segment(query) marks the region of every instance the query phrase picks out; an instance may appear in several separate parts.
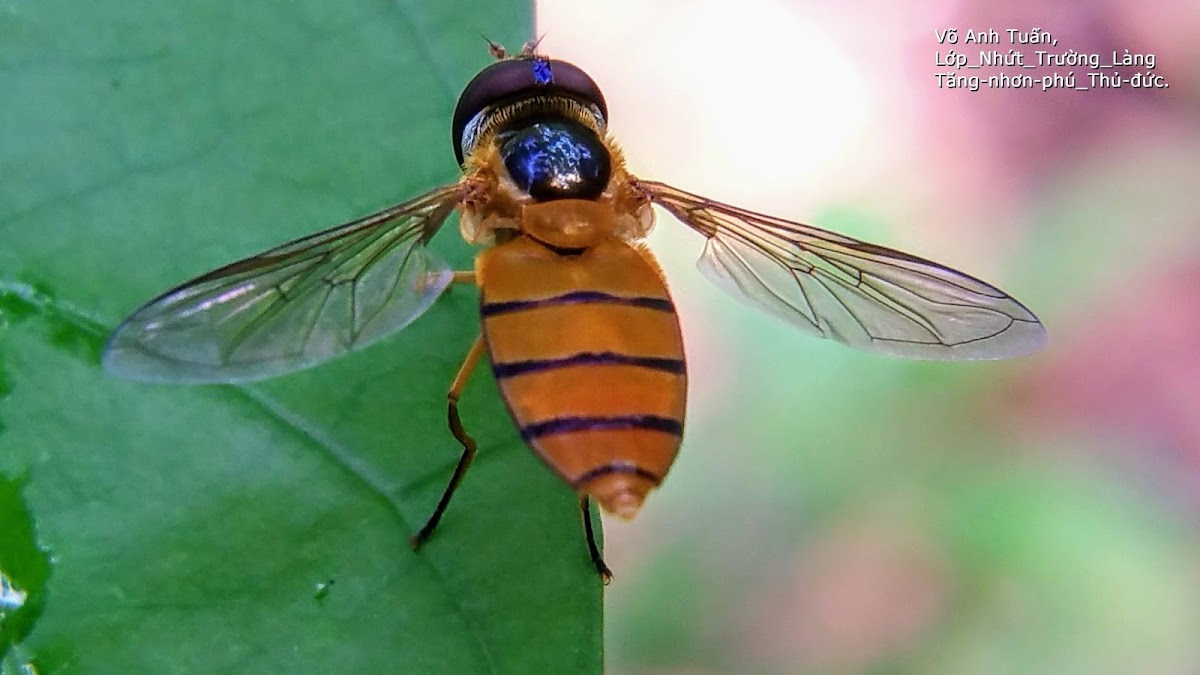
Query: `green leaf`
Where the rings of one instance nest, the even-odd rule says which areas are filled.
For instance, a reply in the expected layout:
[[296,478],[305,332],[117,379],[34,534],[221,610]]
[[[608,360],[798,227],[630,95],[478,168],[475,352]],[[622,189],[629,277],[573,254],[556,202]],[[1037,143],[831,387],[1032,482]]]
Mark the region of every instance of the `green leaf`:
[[[28,635],[41,610],[50,568],[49,557],[38,545],[31,517],[21,495],[21,482],[0,476],[0,530],[3,534],[4,547],[0,547],[0,659],[12,653],[15,646]],[[0,672],[4,672],[5,664],[0,664]],[[0,381],[0,396],[4,391]]]
[[[82,5],[60,1],[0,6],[0,176],[0,473],[28,477],[21,494],[53,563],[40,614],[19,647],[41,672],[589,672],[602,669],[601,585],[587,558],[573,494],[521,444],[485,367],[478,370],[462,402],[463,422],[479,442],[480,454],[431,541],[417,554],[406,543],[436,505],[461,450],[446,429],[445,392],[478,329],[475,291],[458,287],[411,327],[384,343],[321,367],[254,386],[168,387],[114,380],[97,366],[104,337],[122,316],[165,287],[241,256],[402,200],[457,178],[447,127],[457,93],[489,57],[479,33],[512,46],[532,36],[531,9],[519,2],[159,3],[106,0]],[[472,253],[449,224],[432,247],[461,270],[471,267]],[[6,526],[0,548],[9,550],[17,535]]]

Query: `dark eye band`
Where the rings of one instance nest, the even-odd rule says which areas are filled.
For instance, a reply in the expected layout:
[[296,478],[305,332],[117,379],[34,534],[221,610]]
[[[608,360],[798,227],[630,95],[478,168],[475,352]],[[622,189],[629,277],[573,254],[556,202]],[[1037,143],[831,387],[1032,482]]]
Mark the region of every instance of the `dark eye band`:
[[606,120],[607,107],[599,87],[583,70],[565,61],[534,57],[503,60],[491,65],[476,75],[463,91],[455,109],[452,126],[452,137],[456,158],[461,166],[463,159],[462,140],[464,131],[469,121],[486,108],[503,102],[516,100],[528,95],[562,94],[597,106]]

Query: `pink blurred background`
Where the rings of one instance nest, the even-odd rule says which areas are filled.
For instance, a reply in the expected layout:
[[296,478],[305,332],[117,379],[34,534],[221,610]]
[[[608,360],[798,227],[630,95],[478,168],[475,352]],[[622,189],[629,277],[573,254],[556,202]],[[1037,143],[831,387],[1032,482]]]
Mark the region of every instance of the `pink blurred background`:
[[[815,224],[924,255],[997,283],[1030,306],[1050,329],[1051,347],[1035,357],[999,364],[926,364],[885,360],[814,341],[736,305],[707,284],[693,268],[703,242],[662,215],[653,239],[681,308],[692,381],[687,441],[673,474],[634,524],[606,524],[607,554],[619,577],[609,590],[609,663],[617,672],[1200,672],[1200,419],[1200,40],[1200,2],[1026,2],[828,3],[775,0],[581,3],[545,0],[537,4],[543,51],[586,68],[608,96],[612,127],[634,173],[756,210]],[[935,30],[997,29],[1003,50],[1099,53],[1152,53],[1169,89],[938,89],[934,54],[956,46],[937,44]],[[1005,28],[1051,31],[1058,46],[1009,45]],[[1074,71],[1085,85],[1087,67],[1022,72]],[[959,45],[975,61],[982,46]]]

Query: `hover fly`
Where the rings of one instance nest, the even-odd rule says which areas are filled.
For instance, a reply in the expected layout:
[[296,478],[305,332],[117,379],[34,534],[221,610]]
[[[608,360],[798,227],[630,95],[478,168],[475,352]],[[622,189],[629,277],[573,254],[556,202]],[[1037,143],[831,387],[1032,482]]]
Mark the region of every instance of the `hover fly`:
[[[453,283],[479,286],[480,331],[448,391],[448,421],[464,452],[428,523],[411,539],[415,548],[429,538],[476,454],[476,444],[462,426],[457,403],[472,371],[485,353],[514,422],[528,446],[578,494],[591,560],[605,578],[609,577],[590,528],[589,500],[625,520],[635,516],[647,494],[662,482],[679,449],[685,416],[686,366],[680,325],[661,270],[642,240],[654,225],[654,204],[705,238],[701,272],[730,293],[811,333],[863,349],[901,357],[952,360],[1008,358],[1033,353],[1047,342],[1044,327],[1021,303],[985,282],[925,259],[804,225],[742,209],[630,174],[618,146],[606,131],[608,112],[602,92],[589,75],[571,63],[545,57],[531,43],[514,56],[493,45],[497,61],[477,74],[460,95],[452,121],[453,149],[463,172],[460,179],[390,208],[274,248],[195,278],[146,303],[117,327],[102,358],[108,371],[133,379],[179,383],[232,383],[271,377],[316,365],[389,336],[415,321]],[[425,246],[456,210],[465,241],[484,246],[472,270],[453,271]]]

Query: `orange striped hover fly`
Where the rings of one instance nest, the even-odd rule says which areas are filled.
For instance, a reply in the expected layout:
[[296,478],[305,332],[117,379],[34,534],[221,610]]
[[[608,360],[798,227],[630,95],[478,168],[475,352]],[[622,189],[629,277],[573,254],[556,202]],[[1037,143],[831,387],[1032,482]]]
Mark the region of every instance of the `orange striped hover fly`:
[[[581,68],[537,53],[531,43],[512,57],[493,45],[498,61],[479,72],[464,89],[453,114],[452,139],[462,178],[390,208],[274,248],[195,278],[149,301],[116,327],[102,358],[108,371],[134,379],[180,383],[229,383],[271,377],[316,365],[389,336],[418,318],[453,283],[475,284],[479,289],[481,330],[447,393],[449,427],[464,450],[451,479],[428,522],[412,539],[414,547],[428,540],[475,455],[477,446],[461,425],[457,401],[474,367],[486,352],[504,400],[524,440],[578,495],[591,559],[602,576],[609,578],[587,516],[591,497],[605,510],[627,519],[636,515],[647,493],[662,482],[680,446],[685,412],[686,370],[680,326],[661,269],[642,241],[653,225],[656,204],[707,240],[699,265],[705,275],[735,296],[818,336],[879,353],[923,359],[997,359],[1033,353],[1047,342],[1044,327],[1025,306],[991,285],[931,261],[808,226],[741,209],[629,174],[618,146],[606,131],[608,111],[600,88]],[[425,247],[455,210],[466,241],[485,246],[471,271],[453,271]]]

